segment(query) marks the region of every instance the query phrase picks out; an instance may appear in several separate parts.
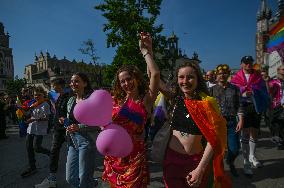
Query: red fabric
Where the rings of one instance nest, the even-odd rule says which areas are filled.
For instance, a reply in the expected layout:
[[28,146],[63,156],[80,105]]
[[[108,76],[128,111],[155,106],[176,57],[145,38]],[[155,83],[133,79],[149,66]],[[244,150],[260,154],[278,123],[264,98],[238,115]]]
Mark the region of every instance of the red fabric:
[[118,104],[114,104],[113,111],[113,122],[125,128],[132,138],[133,144],[133,150],[129,156],[123,158],[119,158],[108,156],[105,157],[104,164],[104,171],[102,177],[104,181],[108,181],[111,187],[122,188],[146,188],[149,183],[150,177],[147,164],[146,151],[146,146],[144,142],[144,137],[141,135],[143,131],[146,120],[147,114],[143,102],[136,103],[132,100],[128,100],[125,104],[131,111],[135,111],[137,116],[137,114],[143,117],[143,122],[139,125],[135,123],[128,118],[124,116],[119,114],[120,108]]
[[225,174],[223,160],[226,147],[227,137],[226,120],[219,114],[216,111],[208,100],[195,100],[185,99],[185,103],[188,110],[192,118],[200,130],[212,147],[214,152],[213,160],[214,180],[214,187],[228,188],[232,187],[231,181],[229,177]]
[[[168,147],[163,165],[163,177],[166,188],[184,188],[189,187],[189,186],[186,180],[186,176],[197,167],[202,157],[202,154],[196,154],[192,155],[182,154],[175,151],[169,148]],[[206,170],[201,183],[199,187],[197,188],[204,188],[208,187],[208,177],[211,172],[210,165],[208,165],[207,170]]]

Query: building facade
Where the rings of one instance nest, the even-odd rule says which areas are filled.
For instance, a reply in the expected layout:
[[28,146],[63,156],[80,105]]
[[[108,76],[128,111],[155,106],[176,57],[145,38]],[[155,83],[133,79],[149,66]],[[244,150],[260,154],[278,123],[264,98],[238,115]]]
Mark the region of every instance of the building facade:
[[260,8],[257,13],[257,21],[256,44],[256,63],[262,67],[267,68],[269,73],[270,78],[276,76],[276,71],[277,67],[283,64],[284,56],[284,0],[278,0],[278,7],[274,16],[266,0],[261,0]]
[[13,57],[12,48],[10,48],[9,44],[9,40],[10,36],[8,32],[6,34],[5,32],[3,23],[0,22],[0,91],[6,92],[6,84],[9,79],[13,79],[14,77],[14,70]]
[[162,79],[167,80],[171,80],[176,79],[175,77],[176,69],[185,62],[193,62],[199,64],[201,63],[201,59],[200,61],[198,55],[195,51],[190,59],[186,54],[182,54],[182,50],[181,50],[178,45],[179,43],[179,39],[173,32],[172,35],[168,37],[167,42],[167,46],[165,50],[164,49],[164,54],[155,54],[157,58],[164,62],[164,66],[159,68],[161,68],[161,75]]
[[87,64],[82,61],[78,62],[74,60],[72,61],[68,60],[65,56],[63,59],[59,59],[54,55],[52,58],[48,52],[44,53],[40,51],[39,55],[35,54],[34,63],[25,66],[24,77],[27,82],[27,87],[32,87],[39,86],[43,87],[46,91],[50,90],[50,83],[52,79],[59,78],[63,78],[69,84],[72,74],[78,72],[82,72],[88,75],[89,78],[94,84],[95,82],[98,86],[101,81],[101,75],[97,73],[101,70],[101,67],[96,66],[92,64]]

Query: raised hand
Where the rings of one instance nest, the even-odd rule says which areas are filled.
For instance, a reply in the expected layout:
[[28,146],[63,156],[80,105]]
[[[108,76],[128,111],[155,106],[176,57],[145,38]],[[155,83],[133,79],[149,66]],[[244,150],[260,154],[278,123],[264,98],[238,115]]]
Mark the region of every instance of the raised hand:
[[153,55],[152,48],[152,39],[149,33],[141,32],[140,35],[139,46],[140,50],[143,55],[144,58],[147,54]]

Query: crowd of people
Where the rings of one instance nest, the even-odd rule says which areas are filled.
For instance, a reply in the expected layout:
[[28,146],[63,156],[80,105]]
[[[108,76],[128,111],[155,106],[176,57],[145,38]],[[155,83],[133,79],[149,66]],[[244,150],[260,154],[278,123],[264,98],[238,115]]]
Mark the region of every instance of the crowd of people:
[[[126,130],[130,136],[133,144],[133,148],[130,154],[124,157],[105,156],[102,178],[113,188],[143,188],[148,186],[150,182],[150,175],[148,167],[147,142],[148,134],[151,141],[155,139],[155,135],[166,121],[170,122],[172,130],[163,163],[163,179],[166,188],[201,187],[218,187],[227,188],[232,186],[230,176],[239,177],[234,164],[241,147],[243,158],[244,174],[251,178],[253,174],[252,166],[258,168],[263,166],[256,155],[257,139],[262,117],[270,130],[272,139],[277,145],[278,149],[284,149],[284,65],[278,66],[276,79],[269,78],[266,70],[254,70],[253,65],[254,59],[250,56],[244,56],[240,62],[240,70],[233,75],[228,64],[220,64],[215,69],[203,74],[199,65],[189,60],[177,67],[175,77],[171,82],[161,79],[159,67],[155,64],[152,47],[152,37],[147,33],[140,33],[139,47],[146,64],[148,78],[144,78],[143,74],[135,65],[124,65],[119,68],[115,76],[111,92],[113,99],[112,121]],[[96,159],[96,139],[101,129],[96,127],[90,127],[77,121],[73,113],[75,105],[90,96],[93,91],[88,77],[83,73],[74,73],[70,80],[71,92],[65,92],[66,82],[60,78],[52,80],[51,85],[53,89],[59,96],[54,100],[50,100],[43,88],[39,87],[34,88],[31,97],[25,87],[17,100],[11,101],[6,100],[4,94],[0,94],[0,139],[9,138],[5,133],[6,125],[6,113],[10,107],[12,114],[10,119],[18,122],[21,137],[26,137],[26,144],[28,168],[20,174],[24,179],[37,172],[35,153],[42,153],[49,156],[49,175],[35,188],[56,187],[59,156],[63,143],[67,141],[68,149],[66,167],[66,181],[71,187],[82,188],[96,187],[98,182],[93,177],[95,166],[98,166]],[[42,141],[51,129],[53,135],[50,149],[42,148]],[[164,116],[158,116],[155,110],[163,101]],[[227,174],[224,170],[224,161],[229,165],[231,175]]]

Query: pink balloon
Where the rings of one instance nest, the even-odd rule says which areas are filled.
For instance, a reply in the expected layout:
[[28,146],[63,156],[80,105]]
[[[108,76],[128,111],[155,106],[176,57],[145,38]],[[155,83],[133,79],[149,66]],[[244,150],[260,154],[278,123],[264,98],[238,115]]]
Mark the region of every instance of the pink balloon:
[[95,90],[91,95],[91,96],[75,105],[73,113],[76,120],[83,124],[85,124],[91,126],[102,126],[106,125],[110,123],[112,119],[112,109],[113,107],[111,94],[105,90]]
[[118,125],[114,124],[109,124],[98,136],[96,142],[97,150],[103,155],[117,157],[125,157],[130,154],[133,148],[133,146],[132,139],[124,128]]

